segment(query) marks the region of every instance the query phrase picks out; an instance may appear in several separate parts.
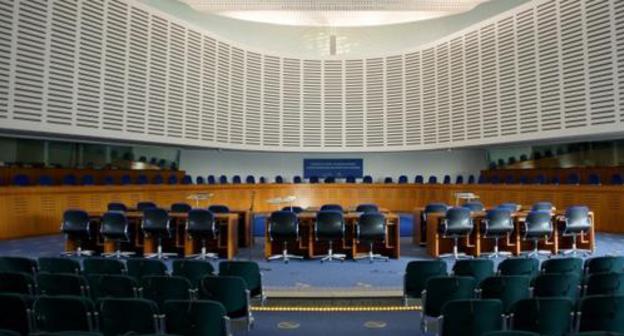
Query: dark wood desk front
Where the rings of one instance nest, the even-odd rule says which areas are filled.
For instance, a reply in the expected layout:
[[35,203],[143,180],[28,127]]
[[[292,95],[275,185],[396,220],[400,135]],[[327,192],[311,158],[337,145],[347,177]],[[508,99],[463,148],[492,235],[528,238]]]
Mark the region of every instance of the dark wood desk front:
[[[238,241],[238,214],[232,213],[228,214],[215,214],[216,222],[219,227],[220,234],[215,246],[220,256],[229,259],[233,259],[237,253]],[[177,213],[169,213],[171,220],[170,224],[172,228],[173,236],[171,243],[165,246],[165,252],[172,252],[176,253],[181,252],[186,256],[198,253],[201,247],[199,242],[192,240],[187,234],[185,229],[187,214]],[[145,238],[141,228],[141,222],[144,215],[140,212],[128,212],[126,215],[128,219],[130,227],[130,236],[131,240],[128,245],[131,250],[145,254],[153,253],[156,249],[156,243],[153,239]],[[100,251],[109,253],[115,251],[115,246],[114,242],[105,240],[99,233],[99,226],[103,212],[89,212],[90,217],[95,227],[91,229],[94,234],[91,242],[86,242],[90,247]],[[67,240],[65,245],[66,251],[73,251],[75,248],[75,242]]]
[[[303,256],[307,258],[312,258],[326,253],[328,248],[328,244],[315,241],[314,229],[316,213],[307,211],[298,214],[300,226],[299,233],[299,241],[295,244],[288,245],[289,253]],[[345,236],[341,243],[333,246],[334,253],[344,253],[351,257],[355,256],[362,253],[368,253],[370,247],[356,243],[356,223],[360,214],[352,212],[344,215],[346,227],[345,230]],[[391,213],[385,214],[386,220],[386,240],[385,244],[376,244],[374,248],[374,252],[397,259],[400,257],[400,236],[399,219],[398,215]],[[267,214],[265,224],[265,257],[267,258],[273,255],[281,254],[283,246],[280,242],[272,242],[269,235],[269,217]]]

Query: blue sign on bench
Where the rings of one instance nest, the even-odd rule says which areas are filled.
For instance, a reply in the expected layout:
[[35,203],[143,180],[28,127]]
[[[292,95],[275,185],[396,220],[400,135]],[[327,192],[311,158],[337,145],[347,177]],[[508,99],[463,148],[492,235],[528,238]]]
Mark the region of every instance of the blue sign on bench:
[[363,174],[363,159],[304,159],[304,178],[309,178],[315,176],[321,178],[329,177],[342,178],[350,176],[357,178],[362,178]]

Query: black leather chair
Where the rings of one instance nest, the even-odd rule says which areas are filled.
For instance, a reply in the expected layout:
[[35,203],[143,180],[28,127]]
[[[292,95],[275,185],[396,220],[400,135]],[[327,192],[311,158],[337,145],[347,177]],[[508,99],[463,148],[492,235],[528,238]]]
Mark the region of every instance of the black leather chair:
[[438,229],[439,234],[444,238],[449,238],[453,240],[453,253],[441,255],[440,258],[450,257],[457,259],[460,257],[467,257],[465,253],[459,253],[458,248],[458,244],[459,238],[467,237],[471,234],[474,228],[474,224],[470,214],[470,210],[464,207],[455,207],[447,210],[445,216],[439,226]]
[[373,183],[373,179],[372,176],[368,175],[367,175],[363,177],[362,183],[372,184]]
[[341,205],[337,204],[326,204],[321,206],[320,211],[335,211],[344,212],[343,208]]
[[100,234],[107,240],[113,241],[115,244],[115,252],[102,254],[105,256],[118,258],[131,256],[135,253],[132,252],[122,252],[121,247],[122,243],[130,241],[130,236],[128,232],[128,221],[124,212],[116,211],[107,211],[102,217],[101,221]]
[[375,204],[359,204],[356,208],[356,212],[367,213],[372,213],[379,212],[379,209],[377,205]]
[[287,206],[280,209],[283,211],[288,211],[293,212],[296,214],[300,213],[304,211],[304,208],[303,208],[299,206]]
[[192,208],[189,204],[185,203],[175,203],[171,205],[171,207],[170,211],[173,213],[188,213]]
[[208,210],[216,214],[226,214],[230,212],[229,207],[228,207],[224,205],[212,205],[208,207]]
[[316,241],[325,242],[329,244],[328,252],[327,255],[318,256],[321,258],[321,262],[328,261],[338,260],[342,261],[346,258],[346,254],[333,254],[333,243],[336,241],[343,240],[345,233],[345,223],[343,213],[338,211],[318,211],[316,218],[316,222],[314,228]]
[[234,175],[232,178],[232,183],[235,184],[241,184],[242,182],[241,176],[239,175]]
[[69,255],[81,256],[86,255],[91,255],[94,251],[83,250],[82,243],[90,239],[91,237],[89,214],[83,210],[75,209],[65,210],[63,217],[63,221],[61,227],[61,231],[66,235],[67,239],[70,239],[74,241],[76,246],[76,250],[63,253]]
[[506,251],[502,252],[499,251],[499,242],[500,238],[508,238],[515,229],[513,220],[511,216],[511,212],[504,208],[496,208],[494,209],[488,210],[481,226],[481,233],[483,238],[493,238],[495,242],[493,253],[489,254],[489,257],[494,258],[504,255],[511,255],[511,253]]
[[282,254],[270,256],[267,261],[282,259],[286,263],[288,263],[290,259],[303,259],[303,257],[294,255],[288,253],[288,242],[297,242],[299,239],[299,223],[296,213],[289,211],[277,211],[272,213],[269,219],[269,227],[268,225],[269,237],[271,242],[275,241],[282,242],[283,245]]
[[207,258],[211,258],[218,259],[218,253],[207,253],[207,246],[206,244],[207,240],[216,240],[218,237],[218,227],[216,223],[214,214],[210,211],[205,209],[193,209],[188,212],[188,216],[186,224],[186,230],[191,239],[195,240],[198,239],[201,241],[201,252],[197,255],[192,255],[189,257],[195,257],[198,259],[204,260]]
[[127,211],[127,207],[125,204],[116,202],[110,202],[112,203],[108,203],[107,208],[108,211],[120,211],[125,212]]
[[293,183],[303,183],[303,178],[302,180],[301,176],[294,176],[293,181]]
[[378,213],[364,213],[360,215],[356,227],[356,239],[358,244],[363,243],[369,245],[369,253],[362,255],[354,256],[354,260],[367,259],[372,263],[376,259],[388,261],[388,257],[383,256],[379,254],[374,254],[374,243],[385,243],[386,239],[386,222],[384,214]]
[[431,203],[426,205],[420,216],[420,235],[421,241],[418,243],[421,245],[426,245],[427,229],[427,218],[429,214],[436,213],[445,214],[449,207],[446,203]]
[[136,206],[137,210],[141,212],[145,211],[147,209],[153,208],[157,208],[157,206],[155,203],[145,201],[147,202],[138,202]]
[[567,208],[560,225],[559,230],[561,237],[572,237],[572,245],[571,249],[563,249],[559,251],[562,253],[575,255],[580,253],[586,255],[593,252],[589,250],[582,250],[577,248],[577,237],[582,234],[586,234],[591,230],[592,224],[588,207],[584,206],[572,206]]
[[534,246],[533,250],[522,253],[529,257],[536,256],[541,254],[550,255],[550,251],[539,251],[539,240],[549,240],[553,233],[553,227],[551,213],[547,211],[531,211],[527,216],[521,231],[523,241],[533,241]]
[[150,237],[157,240],[157,252],[146,256],[146,258],[154,258],[163,259],[170,255],[177,255],[174,253],[163,253],[162,244],[162,240],[170,238],[171,236],[170,218],[166,210],[161,208],[149,208],[143,211],[143,219],[142,228],[146,237]]

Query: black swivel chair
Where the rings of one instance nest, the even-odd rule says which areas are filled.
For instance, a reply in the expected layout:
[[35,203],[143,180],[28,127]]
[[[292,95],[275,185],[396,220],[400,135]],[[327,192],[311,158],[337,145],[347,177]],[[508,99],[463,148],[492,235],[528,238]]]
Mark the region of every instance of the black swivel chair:
[[572,206],[567,208],[561,225],[559,229],[562,237],[572,237],[572,249],[561,250],[561,253],[575,255],[579,253],[586,255],[591,253],[593,251],[587,250],[581,250],[577,248],[577,237],[582,234],[586,234],[591,230],[592,224],[588,207],[584,206]]
[[319,256],[321,258],[321,262],[337,260],[344,261],[347,255],[341,254],[333,254],[333,242],[344,239],[345,231],[345,223],[343,213],[336,211],[321,211],[317,213],[315,226],[314,227],[316,241],[327,242],[329,246],[327,255]]
[[214,253],[207,253],[206,241],[209,239],[212,240],[216,240],[218,236],[218,227],[217,227],[214,215],[211,211],[204,209],[193,209],[188,212],[186,227],[187,232],[191,239],[201,239],[201,250],[200,254],[190,256],[203,260],[210,258],[218,259],[218,254]]
[[121,245],[124,242],[130,242],[130,237],[128,231],[128,221],[125,213],[118,211],[108,211],[102,217],[100,231],[101,235],[107,240],[115,242],[115,252],[102,254],[105,256],[118,258],[131,256],[135,253],[132,252],[122,252]]
[[361,204],[356,207],[356,212],[367,213],[372,213],[379,212],[379,209],[377,205],[375,204]]
[[374,254],[374,243],[385,243],[386,239],[386,220],[384,214],[378,213],[364,213],[360,215],[356,227],[356,233],[357,243],[364,243],[369,245],[369,252],[366,254],[358,256],[354,256],[354,260],[364,259],[368,259],[371,264],[376,259],[388,261],[388,257],[383,256],[379,254]]
[[82,250],[82,242],[91,239],[90,222],[88,213],[82,210],[74,209],[64,211],[63,220],[61,227],[61,231],[65,234],[67,238],[75,241],[76,245],[76,250],[63,253],[69,255],[81,256],[86,255],[91,255],[94,251]]
[[163,238],[171,238],[170,218],[166,210],[161,208],[149,208],[143,211],[143,219],[142,228],[146,236],[156,239],[157,243],[157,252],[146,256],[146,258],[153,258],[164,259],[169,255],[178,255],[174,253],[163,253],[162,248],[162,242]]
[[112,203],[108,203],[107,208],[108,211],[119,211],[126,212],[127,210],[127,208],[125,204],[124,203],[114,202],[110,202]]
[[296,214],[298,214],[304,211],[304,208],[299,206],[287,206],[280,209],[283,211],[288,211],[293,212]]
[[344,212],[344,210],[342,206],[338,204],[325,204],[321,206],[320,211],[335,211]]
[[467,237],[471,234],[474,228],[474,224],[469,209],[462,207],[455,207],[447,210],[445,216],[439,226],[438,229],[439,234],[444,238],[448,238],[453,239],[453,252],[449,254],[444,254],[440,256],[440,258],[451,257],[455,259],[462,257],[467,257],[465,253],[458,253],[458,244],[459,238]]
[[427,219],[428,215],[434,213],[438,213],[445,214],[449,207],[446,203],[431,203],[426,205],[424,209],[421,213],[420,220],[420,240],[419,245],[426,245],[427,227]]
[[508,238],[514,230],[514,223],[511,216],[511,212],[504,208],[494,208],[496,209],[488,210],[481,226],[481,233],[484,238],[493,238],[495,242],[494,245],[494,252],[488,255],[489,257],[494,258],[504,255],[511,255],[511,253],[506,251],[502,252],[499,251],[499,238]]
[[299,223],[296,213],[289,211],[276,211],[271,214],[268,228],[270,240],[271,242],[275,241],[282,242],[283,244],[282,254],[270,256],[267,261],[283,259],[285,263],[288,263],[290,259],[303,259],[303,257],[290,254],[289,255],[287,247],[289,242],[297,242],[299,239]]
[[539,251],[539,239],[549,240],[553,233],[553,226],[550,212],[546,211],[531,211],[527,216],[523,227],[521,231],[522,239],[524,241],[528,240],[533,241],[534,247],[532,251],[522,253],[528,257],[537,256],[541,254],[546,255],[551,255],[550,251]]
[[138,202],[136,206],[137,210],[141,212],[145,211],[147,209],[153,208],[157,208],[157,206],[155,203],[151,202]]
[[188,213],[192,208],[189,204],[185,203],[175,203],[171,205],[171,207],[170,211],[173,213]]
[[212,205],[208,207],[208,210],[216,214],[226,214],[230,212],[229,207],[228,207],[224,205]]

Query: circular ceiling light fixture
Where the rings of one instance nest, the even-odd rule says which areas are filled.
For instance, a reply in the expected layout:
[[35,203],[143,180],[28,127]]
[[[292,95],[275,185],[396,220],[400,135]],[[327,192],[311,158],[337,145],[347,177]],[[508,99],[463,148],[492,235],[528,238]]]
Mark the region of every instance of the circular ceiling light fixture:
[[199,12],[213,14],[248,21],[282,25],[333,27],[356,27],[386,25],[419,21],[456,14],[468,11],[480,4],[490,0],[306,0],[260,0],[256,1],[244,0],[181,0]]

